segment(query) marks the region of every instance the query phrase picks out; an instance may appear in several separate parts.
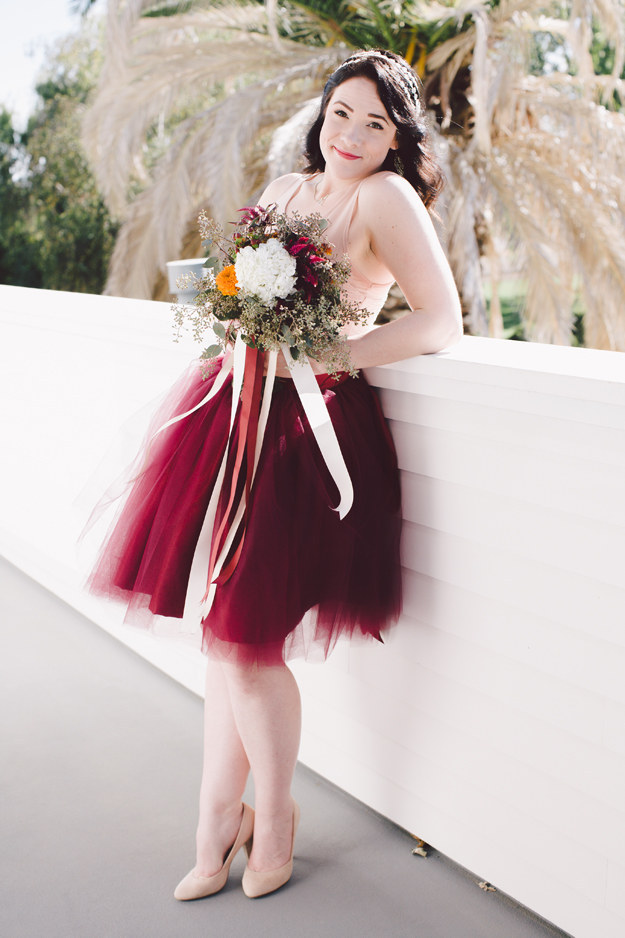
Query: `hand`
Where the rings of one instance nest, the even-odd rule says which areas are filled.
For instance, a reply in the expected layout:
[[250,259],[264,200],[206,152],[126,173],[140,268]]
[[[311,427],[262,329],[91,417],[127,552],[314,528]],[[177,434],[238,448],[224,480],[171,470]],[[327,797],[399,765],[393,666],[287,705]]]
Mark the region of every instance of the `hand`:
[[[290,372],[283,354],[281,350],[280,352],[279,350],[276,365],[276,377],[281,378],[291,378]],[[266,374],[267,362],[267,358],[265,361],[265,372]]]
[[[276,369],[276,377],[283,378],[291,378],[291,373],[287,365],[282,350],[278,354]],[[314,374],[327,374],[327,369],[323,363],[309,357],[308,360]],[[267,358],[265,358],[265,363],[264,372],[266,375],[267,369]]]

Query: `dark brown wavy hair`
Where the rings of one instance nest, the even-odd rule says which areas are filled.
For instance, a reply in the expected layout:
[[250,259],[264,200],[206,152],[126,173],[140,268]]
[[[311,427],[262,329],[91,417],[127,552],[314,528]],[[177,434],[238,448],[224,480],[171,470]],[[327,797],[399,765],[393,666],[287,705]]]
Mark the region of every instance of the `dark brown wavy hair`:
[[304,173],[324,172],[325,161],[320,148],[320,133],[330,97],[335,89],[349,78],[364,77],[374,81],[380,98],[397,131],[398,149],[390,151],[380,169],[396,172],[405,177],[418,193],[426,206],[431,209],[443,186],[443,177],[434,160],[429,144],[419,79],[407,61],[394,53],[384,50],[361,50],[351,56],[334,71],[325,85],[319,112],[306,137],[304,155],[307,162]]

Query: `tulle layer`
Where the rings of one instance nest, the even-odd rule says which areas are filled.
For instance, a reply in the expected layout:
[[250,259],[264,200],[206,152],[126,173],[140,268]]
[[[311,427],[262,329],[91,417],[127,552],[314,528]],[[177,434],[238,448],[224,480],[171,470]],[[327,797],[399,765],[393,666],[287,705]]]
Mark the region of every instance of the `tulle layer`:
[[[297,656],[326,657],[340,635],[381,638],[381,632],[398,617],[401,601],[399,546],[401,519],[399,480],[393,443],[374,393],[362,375],[337,381],[324,375],[319,381],[354,487],[354,506],[342,521],[331,506],[337,504],[338,494],[323,461],[292,382],[281,378],[276,382],[260,460],[251,495],[244,545],[232,578],[218,588],[212,608],[202,623],[202,648],[206,653],[247,663],[275,663]],[[193,555],[227,443],[231,408],[230,378],[215,398],[147,443],[134,466],[123,506],[106,540],[88,583],[92,592],[127,602],[127,622],[152,627],[160,617],[182,619]],[[174,415],[188,411],[205,396],[216,376],[203,378],[201,365],[197,362],[176,385],[154,418],[150,433]],[[217,524],[226,498],[221,496]],[[224,491],[229,488],[229,463]]]

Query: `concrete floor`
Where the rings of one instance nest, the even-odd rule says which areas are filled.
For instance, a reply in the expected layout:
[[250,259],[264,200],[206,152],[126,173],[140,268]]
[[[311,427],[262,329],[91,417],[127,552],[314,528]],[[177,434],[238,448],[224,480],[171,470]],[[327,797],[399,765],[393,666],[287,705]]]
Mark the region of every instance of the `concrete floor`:
[[302,808],[293,879],[284,889],[261,900],[249,901],[239,889],[244,857],[237,856],[226,888],[215,897],[187,904],[173,900],[173,886],[192,865],[197,793],[200,773],[202,701],[155,669],[0,558],[0,711],[2,723],[0,846],[0,934],[6,938],[194,938],[198,936],[273,938],[353,938],[544,938],[565,935],[499,893],[481,891],[474,876],[432,849],[426,859],[412,855],[412,837],[300,765],[293,791]]

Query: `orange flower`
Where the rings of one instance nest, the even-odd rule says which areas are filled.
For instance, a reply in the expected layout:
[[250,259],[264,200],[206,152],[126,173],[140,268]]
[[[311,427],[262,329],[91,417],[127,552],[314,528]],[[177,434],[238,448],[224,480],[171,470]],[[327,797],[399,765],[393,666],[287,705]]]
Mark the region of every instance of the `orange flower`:
[[223,269],[216,277],[216,285],[222,294],[230,296],[236,295],[239,290],[236,277],[235,269],[234,265],[229,265]]

